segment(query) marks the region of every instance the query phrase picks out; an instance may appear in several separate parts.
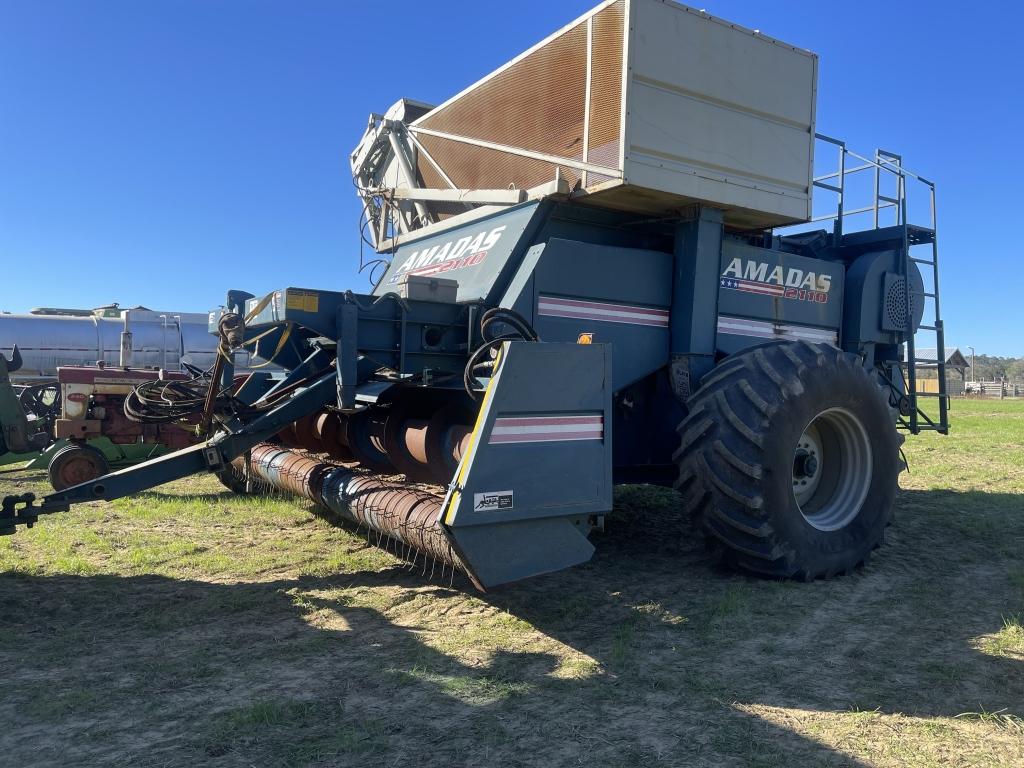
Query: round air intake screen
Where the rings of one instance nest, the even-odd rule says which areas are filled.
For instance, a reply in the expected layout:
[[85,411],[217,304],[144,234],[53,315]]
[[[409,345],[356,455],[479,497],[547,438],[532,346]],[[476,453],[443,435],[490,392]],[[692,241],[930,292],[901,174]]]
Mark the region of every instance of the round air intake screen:
[[[887,315],[889,327],[896,329],[905,329],[907,325],[907,295],[905,279],[899,277],[890,284],[885,297],[885,311]],[[915,299],[911,297],[911,303]]]
[[[887,331],[905,332],[908,328],[908,300],[906,279],[893,272],[887,272],[884,276],[884,287],[882,301],[882,328]],[[910,271],[910,280],[913,290],[909,298],[910,319],[914,332],[920,326],[923,315],[924,304],[921,295],[923,291],[923,281],[916,267]]]

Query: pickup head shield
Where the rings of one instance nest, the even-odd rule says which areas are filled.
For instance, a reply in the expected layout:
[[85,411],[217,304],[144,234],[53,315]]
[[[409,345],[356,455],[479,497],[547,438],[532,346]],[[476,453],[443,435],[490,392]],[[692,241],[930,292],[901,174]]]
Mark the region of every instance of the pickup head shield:
[[506,342],[502,349],[498,366],[489,384],[470,444],[443,505],[442,520],[470,573],[484,588],[588,561],[594,549],[587,539],[590,518],[612,509],[611,461],[611,346],[600,344]]

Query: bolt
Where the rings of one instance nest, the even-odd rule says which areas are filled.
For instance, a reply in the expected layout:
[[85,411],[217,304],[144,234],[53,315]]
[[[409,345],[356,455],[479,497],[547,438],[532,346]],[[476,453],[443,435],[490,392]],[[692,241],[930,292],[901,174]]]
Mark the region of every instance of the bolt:
[[813,477],[818,469],[818,459],[812,454],[806,457],[804,461],[804,474],[808,477]]

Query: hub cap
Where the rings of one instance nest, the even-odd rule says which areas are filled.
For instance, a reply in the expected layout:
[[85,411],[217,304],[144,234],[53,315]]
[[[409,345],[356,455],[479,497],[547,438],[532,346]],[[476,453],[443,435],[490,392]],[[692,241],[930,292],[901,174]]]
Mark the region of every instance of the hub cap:
[[817,530],[832,531],[843,528],[853,520],[861,509],[871,484],[873,469],[871,444],[866,430],[854,413],[842,408],[832,408],[819,413],[805,428],[794,450],[792,484],[794,496],[805,520]]

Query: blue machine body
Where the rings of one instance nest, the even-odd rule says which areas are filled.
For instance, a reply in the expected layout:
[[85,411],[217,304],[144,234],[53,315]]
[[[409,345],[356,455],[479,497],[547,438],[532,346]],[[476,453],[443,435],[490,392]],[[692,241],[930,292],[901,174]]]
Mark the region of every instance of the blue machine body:
[[[726,232],[716,211],[697,208],[689,218],[665,223],[546,198],[402,244],[371,294],[287,287],[262,297],[231,290],[227,307],[210,314],[211,332],[228,310],[245,316],[244,344],[289,372],[281,379],[254,375],[238,393],[256,404],[301,382],[299,392],[256,422],[234,425],[207,443],[48,497],[42,512],[82,498],[113,498],[186,474],[223,465],[289,424],[327,407],[351,414],[394,405],[403,398],[455,403],[463,397],[461,378],[469,353],[481,343],[479,319],[488,307],[512,309],[528,321],[541,341],[504,341],[474,419],[471,442],[445,492],[439,523],[477,584],[486,587],[587,561],[593,549],[586,537],[595,520],[611,509],[614,482],[672,483],[675,427],[685,414],[685,399],[719,360],[746,348],[781,339],[830,343],[865,356],[865,364],[895,363],[904,329],[886,314],[886,298],[901,253],[902,229],[876,230],[872,240],[854,236],[849,246],[826,237],[767,238]],[[456,302],[403,298],[396,292],[405,273],[458,280]]]
[[[896,364],[905,326],[886,315],[886,300],[905,233],[898,227],[843,239],[814,233],[785,238],[727,232],[717,211],[699,207],[674,220],[649,221],[638,215],[591,207],[549,196],[402,242],[371,294],[288,287],[260,297],[241,291],[228,292],[227,306],[210,314],[211,333],[229,311],[245,318],[241,344],[288,371],[284,377],[253,376],[237,391],[237,398],[259,405],[291,391],[281,404],[250,423],[230,422],[207,443],[48,497],[42,506],[4,514],[27,519],[85,498],[113,498],[202,469],[217,469],[288,425],[325,411],[357,420],[369,413],[422,415],[422,409],[460,409],[471,418],[471,436],[445,492],[438,522],[476,584],[486,587],[583,562],[591,556],[587,532],[611,509],[613,483],[632,481],[670,484],[676,475],[672,457],[687,397],[720,360],[741,350],[778,339],[824,342],[864,355],[865,365]],[[480,317],[492,306],[514,311],[531,326],[539,340],[506,339],[497,348],[490,373],[475,380],[485,393],[478,407],[466,400],[462,378],[470,353],[482,343]],[[405,298],[399,292],[407,275],[458,281],[455,302]],[[387,427],[379,440],[394,442],[394,429]],[[388,465],[409,472],[409,460]],[[222,373],[224,386],[231,383],[230,365]]]
[[[348,411],[387,400],[407,382],[383,384],[375,372],[383,367],[414,379],[422,389],[459,391],[467,353],[480,342],[476,321],[487,306],[510,308],[529,321],[542,343],[508,342],[475,422],[472,444],[446,494],[442,521],[480,584],[490,585],[589,559],[587,520],[610,510],[613,482],[639,481],[670,484],[674,478],[675,426],[685,414],[684,400],[716,362],[741,350],[777,339],[823,342],[870,355],[896,355],[900,331],[883,329],[881,311],[901,232],[881,232],[872,244],[834,245],[831,237],[767,238],[726,233],[717,212],[698,208],[684,221],[650,224],[631,216],[547,198],[403,243],[370,295],[291,288],[244,301],[248,338],[260,337],[259,353],[295,370],[324,337],[337,343],[338,407]],[[451,303],[399,298],[397,289],[406,274],[458,280],[458,301]],[[523,554],[512,560],[499,552]]]
[[[609,0],[438,107],[405,99],[371,118],[349,161],[362,207],[359,235],[379,252],[384,271],[367,292],[292,285],[261,296],[233,289],[208,321],[220,344],[213,369],[190,383],[180,414],[158,397],[140,400],[139,419],[191,418],[206,442],[43,498],[8,496],[0,508],[0,534],[82,500],[113,499],[204,469],[251,491],[254,478],[350,513],[352,519],[423,552],[447,552],[483,588],[584,562],[593,550],[587,536],[611,509],[615,482],[690,483],[693,508],[720,491],[730,509],[728,547],[774,563],[782,575],[826,575],[858,566],[885,529],[880,517],[866,535],[855,523],[864,508],[891,508],[899,462],[895,431],[872,449],[864,426],[903,419],[908,430],[947,429],[933,183],[903,168],[901,156],[880,150],[870,159],[815,131],[817,57],[809,51],[663,0]],[[832,399],[799,419],[810,436],[760,450],[781,432],[769,417],[782,411],[720,366],[737,357],[775,402],[794,406],[796,385],[765,361],[771,344],[794,378],[822,374],[856,382],[871,419],[839,415]],[[940,382],[937,422],[917,408],[916,364],[933,363]],[[906,183],[921,182],[930,192],[931,227],[908,225]],[[808,231],[816,187],[837,198],[830,231]],[[232,355],[243,350],[275,364],[284,374],[236,376]],[[854,172],[874,175],[871,204],[856,208],[845,181]],[[712,385],[726,381],[734,398],[747,397],[750,423],[765,429],[762,440]],[[713,430],[725,425],[758,450],[743,460]],[[918,359],[913,338],[919,329],[936,333],[936,361]],[[838,152],[837,171],[816,176],[816,142]],[[803,536],[818,536],[805,550],[822,556],[812,568],[793,559]],[[846,233],[851,216],[873,217],[874,229]],[[683,461],[680,426],[702,450]],[[820,469],[815,446],[844,458]],[[793,489],[812,478],[805,513]],[[849,563],[827,558],[836,545],[846,548]],[[775,506],[766,503],[766,480],[775,480]],[[930,257],[910,256],[917,245],[932,247]],[[927,291],[917,264],[930,265]],[[927,301],[935,321],[921,326]],[[439,487],[427,501],[421,482]],[[872,488],[884,503],[863,502]],[[336,478],[325,497],[324,476]]]

